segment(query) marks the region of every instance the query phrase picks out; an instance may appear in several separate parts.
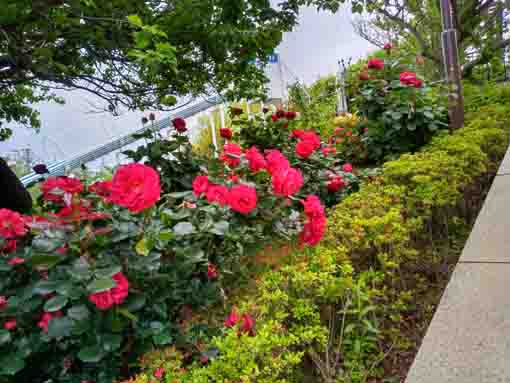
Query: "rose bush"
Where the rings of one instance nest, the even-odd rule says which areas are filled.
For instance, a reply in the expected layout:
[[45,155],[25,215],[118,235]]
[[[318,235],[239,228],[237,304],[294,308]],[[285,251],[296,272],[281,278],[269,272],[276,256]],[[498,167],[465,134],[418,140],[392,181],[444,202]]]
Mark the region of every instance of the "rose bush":
[[[299,167],[298,158],[289,147],[289,158],[277,150],[261,151],[255,147],[245,150],[234,143],[229,143],[220,157],[201,169],[202,173],[192,179],[188,190],[164,194],[162,190],[164,183],[154,168],[138,163],[120,166],[111,179],[90,184],[75,178],[50,177],[40,186],[43,192],[38,215],[25,217],[5,209],[0,211],[0,350],[2,357],[0,376],[8,381],[82,381],[111,382],[114,377],[132,373],[131,368],[141,354],[155,347],[174,344],[193,354],[194,344],[217,331],[204,325],[183,326],[187,313],[219,302],[232,285],[238,284],[244,268],[243,257],[254,255],[269,243],[297,237],[303,246],[314,246],[321,240],[326,224],[324,208]],[[318,136],[306,131],[302,138],[313,143],[314,148],[321,145]],[[241,330],[250,333],[253,326],[250,317],[243,317]],[[310,161],[322,153],[318,148],[305,160]]]
[[[352,96],[351,105],[361,118],[360,123],[354,128],[338,123],[337,128],[346,129],[341,136],[336,138],[339,145],[350,158],[359,162],[366,160],[380,162],[385,159],[396,156],[404,152],[412,152],[418,149],[428,142],[437,130],[447,127],[447,112],[445,104],[430,87],[404,64],[406,60],[398,55],[391,49],[387,49],[384,58],[374,58],[368,60],[368,64],[352,75],[348,87]],[[352,136],[344,136],[348,131]]]

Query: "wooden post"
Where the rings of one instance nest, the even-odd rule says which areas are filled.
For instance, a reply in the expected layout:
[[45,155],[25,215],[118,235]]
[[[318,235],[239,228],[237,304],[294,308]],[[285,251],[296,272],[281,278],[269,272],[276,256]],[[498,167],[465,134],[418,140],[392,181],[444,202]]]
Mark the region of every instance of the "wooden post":
[[454,23],[453,10],[451,4],[451,0],[440,0],[443,32],[442,33],[442,41],[444,68],[449,90],[448,94],[449,102],[450,131],[461,128],[464,124],[464,104],[462,80],[462,75],[459,60],[457,40],[457,34]]

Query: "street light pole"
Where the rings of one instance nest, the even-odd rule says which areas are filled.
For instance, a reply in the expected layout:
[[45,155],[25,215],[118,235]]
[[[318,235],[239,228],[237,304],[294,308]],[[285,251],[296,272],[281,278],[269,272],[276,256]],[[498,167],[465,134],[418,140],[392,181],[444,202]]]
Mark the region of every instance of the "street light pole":
[[442,41],[444,68],[448,83],[448,88],[450,127],[450,131],[461,128],[464,124],[464,105],[462,79],[461,71],[459,63],[458,47],[457,42],[457,34],[453,20],[453,10],[451,4],[451,0],[440,0],[443,32],[442,33]]

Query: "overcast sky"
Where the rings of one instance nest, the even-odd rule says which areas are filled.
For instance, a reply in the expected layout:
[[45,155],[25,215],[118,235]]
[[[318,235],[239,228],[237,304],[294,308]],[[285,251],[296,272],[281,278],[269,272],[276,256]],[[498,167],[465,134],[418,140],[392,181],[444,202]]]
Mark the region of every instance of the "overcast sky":
[[[0,143],[0,155],[12,150],[30,147],[39,159],[46,162],[63,159],[85,152],[112,139],[140,128],[141,114],[135,112],[116,117],[106,114],[91,114],[91,95],[76,91],[65,94],[66,105],[44,104],[38,105],[42,122],[41,132],[37,134],[25,128],[14,128],[14,137],[5,143]],[[291,33],[286,34],[282,43],[278,50],[281,56],[282,61],[289,70],[285,70],[285,79],[290,83],[294,82],[293,76],[299,77],[301,81],[310,84],[321,76],[336,72],[338,59],[352,57],[356,59],[366,55],[374,48],[355,33],[351,24],[351,15],[347,7],[334,15],[309,8],[303,8],[300,18],[300,25]]]

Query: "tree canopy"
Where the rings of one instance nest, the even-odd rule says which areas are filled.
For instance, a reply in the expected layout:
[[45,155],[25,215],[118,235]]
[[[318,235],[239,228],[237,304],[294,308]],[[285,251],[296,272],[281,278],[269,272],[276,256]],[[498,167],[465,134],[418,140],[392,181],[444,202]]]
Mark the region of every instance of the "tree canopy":
[[[409,45],[423,56],[435,64],[439,71],[443,70],[441,39],[442,26],[439,0],[366,0],[366,7],[371,16],[357,23],[357,29],[363,37],[380,47],[391,38]],[[503,21],[503,11],[508,8],[507,1],[493,0],[451,0],[451,2],[464,76],[469,76],[474,67],[490,62],[493,58],[502,56],[502,49],[510,44],[510,39],[504,38],[505,28]]]
[[[35,102],[46,100],[58,100],[51,92],[55,89],[80,89],[94,94],[105,101],[107,110],[114,112],[121,107],[132,109],[168,109],[176,103],[176,98],[182,96],[194,96],[214,91],[222,92],[231,97],[253,97],[260,94],[265,80],[261,65],[281,41],[283,32],[290,31],[296,24],[300,5],[312,5],[325,10],[336,11],[342,0],[284,0],[277,6],[272,6],[270,0],[9,0],[3,0],[0,15],[0,121],[12,121],[35,127],[39,125],[37,113],[30,106]],[[7,138],[11,132],[3,126],[1,138]]]

